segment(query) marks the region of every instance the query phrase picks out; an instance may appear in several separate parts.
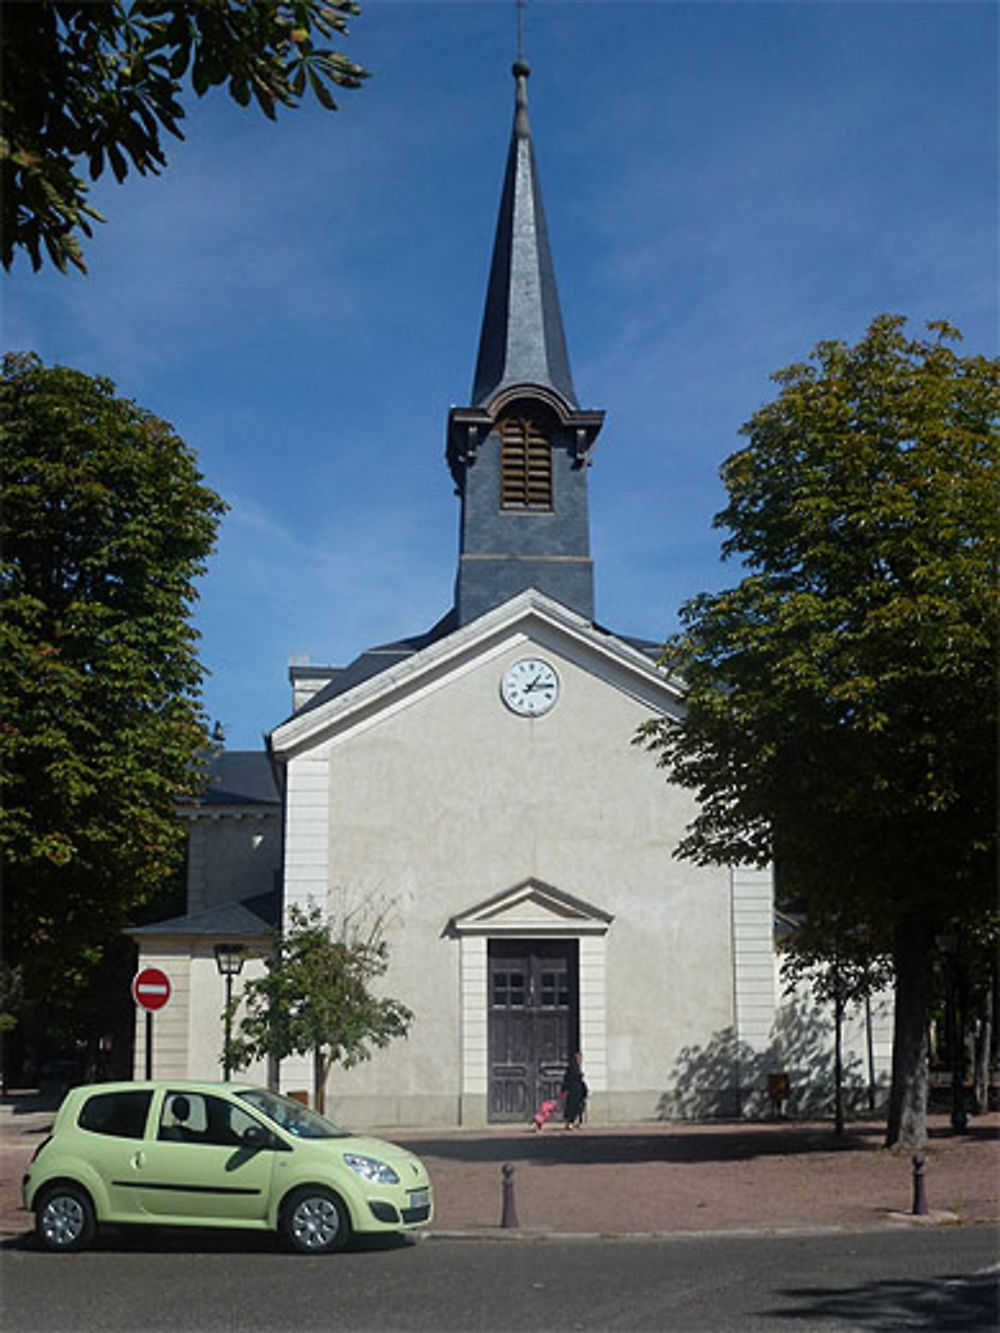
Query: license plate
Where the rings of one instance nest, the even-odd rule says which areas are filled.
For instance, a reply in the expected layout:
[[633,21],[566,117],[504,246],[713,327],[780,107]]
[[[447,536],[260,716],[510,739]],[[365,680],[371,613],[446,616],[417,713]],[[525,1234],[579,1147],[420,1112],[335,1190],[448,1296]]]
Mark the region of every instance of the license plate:
[[410,1191],[409,1195],[411,1208],[426,1207],[429,1203],[429,1190],[425,1188]]

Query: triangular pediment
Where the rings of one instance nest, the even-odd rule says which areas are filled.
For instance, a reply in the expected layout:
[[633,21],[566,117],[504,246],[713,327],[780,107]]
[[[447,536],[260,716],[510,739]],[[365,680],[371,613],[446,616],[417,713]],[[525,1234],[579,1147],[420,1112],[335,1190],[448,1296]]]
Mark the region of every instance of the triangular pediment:
[[577,897],[534,878],[530,878],[491,897],[453,918],[449,924],[451,933],[526,936],[564,935],[605,933],[614,919],[611,915]]
[[683,685],[667,676],[649,655],[532,588],[466,625],[454,630],[343,691],[317,701],[276,728],[269,736],[271,754],[280,761],[369,722],[388,711],[405,706],[513,643],[531,644],[566,656],[605,680],[610,686],[628,693],[656,712],[679,718],[683,712]]

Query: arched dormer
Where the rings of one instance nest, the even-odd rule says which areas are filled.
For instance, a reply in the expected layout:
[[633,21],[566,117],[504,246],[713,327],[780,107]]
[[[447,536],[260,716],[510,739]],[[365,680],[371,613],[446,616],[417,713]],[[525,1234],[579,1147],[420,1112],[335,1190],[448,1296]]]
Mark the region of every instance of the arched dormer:
[[553,509],[553,465],[552,442],[554,431],[549,413],[535,404],[518,402],[510,406],[495,424],[499,438],[500,462],[500,508],[509,511],[533,511],[551,513]]

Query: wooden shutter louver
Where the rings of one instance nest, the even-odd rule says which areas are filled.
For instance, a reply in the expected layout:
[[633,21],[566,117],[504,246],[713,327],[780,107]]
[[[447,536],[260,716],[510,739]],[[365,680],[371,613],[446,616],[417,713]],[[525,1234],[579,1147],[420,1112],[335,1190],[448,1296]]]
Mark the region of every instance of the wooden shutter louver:
[[501,508],[552,510],[552,464],[551,447],[547,437],[531,419],[509,417],[500,422],[501,448]]

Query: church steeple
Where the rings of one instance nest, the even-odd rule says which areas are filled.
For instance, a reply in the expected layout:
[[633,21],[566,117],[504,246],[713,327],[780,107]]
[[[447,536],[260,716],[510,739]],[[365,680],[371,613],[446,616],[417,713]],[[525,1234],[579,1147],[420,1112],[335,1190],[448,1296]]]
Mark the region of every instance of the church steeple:
[[586,468],[604,413],[580,410],[571,374],[527,109],[528,66],[520,55],[512,68],[516,83],[514,124],[505,171],[470,408],[453,408],[449,418],[448,459],[462,506],[460,559],[456,590],[456,619],[462,625],[531,586],[593,620],[593,573],[589,549]]
[[577,404],[571,373],[534,153],[527,107],[527,80],[531,69],[521,58],[512,66],[516,82],[515,114],[497,226],[472,396],[473,405],[484,406],[496,392],[514,384],[536,384],[556,391],[570,407]]

